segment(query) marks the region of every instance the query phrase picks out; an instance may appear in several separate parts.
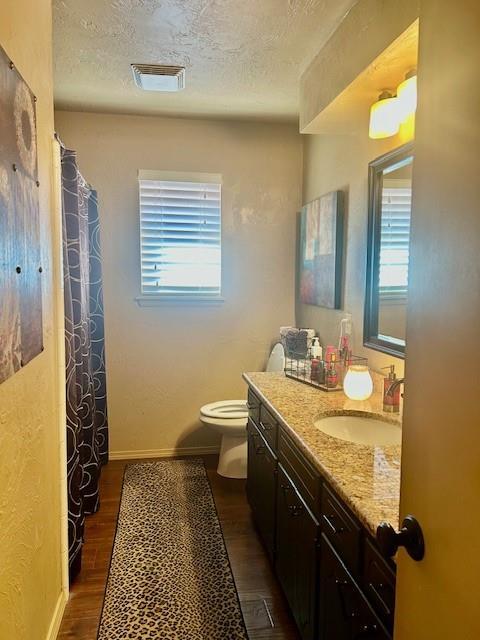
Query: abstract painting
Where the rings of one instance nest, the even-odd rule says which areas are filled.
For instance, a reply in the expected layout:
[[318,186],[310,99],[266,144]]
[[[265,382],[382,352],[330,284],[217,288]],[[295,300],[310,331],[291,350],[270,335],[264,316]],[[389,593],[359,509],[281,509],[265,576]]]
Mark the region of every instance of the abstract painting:
[[16,69],[13,63],[0,46],[0,383],[7,379],[43,350],[40,243],[39,224],[39,186],[37,170],[37,151],[35,97]]
[[343,252],[343,225],[344,219],[342,191],[334,191],[319,198],[304,206],[301,213],[300,252],[300,299],[302,303],[336,309],[341,307],[342,268]]

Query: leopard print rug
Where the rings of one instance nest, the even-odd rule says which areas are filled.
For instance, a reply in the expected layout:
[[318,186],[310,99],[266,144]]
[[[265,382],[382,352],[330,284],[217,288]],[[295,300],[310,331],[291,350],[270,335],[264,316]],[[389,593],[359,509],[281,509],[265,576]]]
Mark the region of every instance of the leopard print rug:
[[248,640],[236,590],[213,498],[203,462],[200,458],[133,464],[128,466],[125,475],[118,522],[100,625],[97,640],[138,640],[142,639],[183,640]]

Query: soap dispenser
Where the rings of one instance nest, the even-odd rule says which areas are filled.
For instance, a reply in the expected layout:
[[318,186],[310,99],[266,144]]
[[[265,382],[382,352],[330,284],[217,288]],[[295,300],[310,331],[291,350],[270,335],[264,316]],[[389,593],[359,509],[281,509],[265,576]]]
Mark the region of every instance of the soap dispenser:
[[393,391],[390,394],[390,388],[395,381],[396,383],[397,377],[395,371],[395,365],[392,364],[388,367],[383,367],[390,370],[388,376],[384,378],[383,408],[383,411],[393,413],[398,413],[400,410],[400,385],[396,385]]

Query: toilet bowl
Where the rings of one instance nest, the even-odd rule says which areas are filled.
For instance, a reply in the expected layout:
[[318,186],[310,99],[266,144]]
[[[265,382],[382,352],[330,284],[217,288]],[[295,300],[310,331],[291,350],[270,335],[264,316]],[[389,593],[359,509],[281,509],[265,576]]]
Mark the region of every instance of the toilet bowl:
[[[219,475],[229,478],[243,479],[247,477],[247,434],[246,430],[248,418],[248,409],[246,400],[223,400],[204,405],[200,410],[200,421],[221,434],[222,438],[217,471]],[[267,371],[283,371],[285,358],[282,344],[278,343],[273,347],[267,366]]]

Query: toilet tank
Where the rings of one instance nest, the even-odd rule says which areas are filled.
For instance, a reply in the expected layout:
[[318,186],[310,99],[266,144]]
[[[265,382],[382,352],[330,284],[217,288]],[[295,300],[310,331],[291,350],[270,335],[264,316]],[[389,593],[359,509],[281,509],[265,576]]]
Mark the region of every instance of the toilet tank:
[[274,345],[269,358],[266,369],[267,372],[279,372],[284,371],[285,365],[285,354],[283,345],[280,342]]

